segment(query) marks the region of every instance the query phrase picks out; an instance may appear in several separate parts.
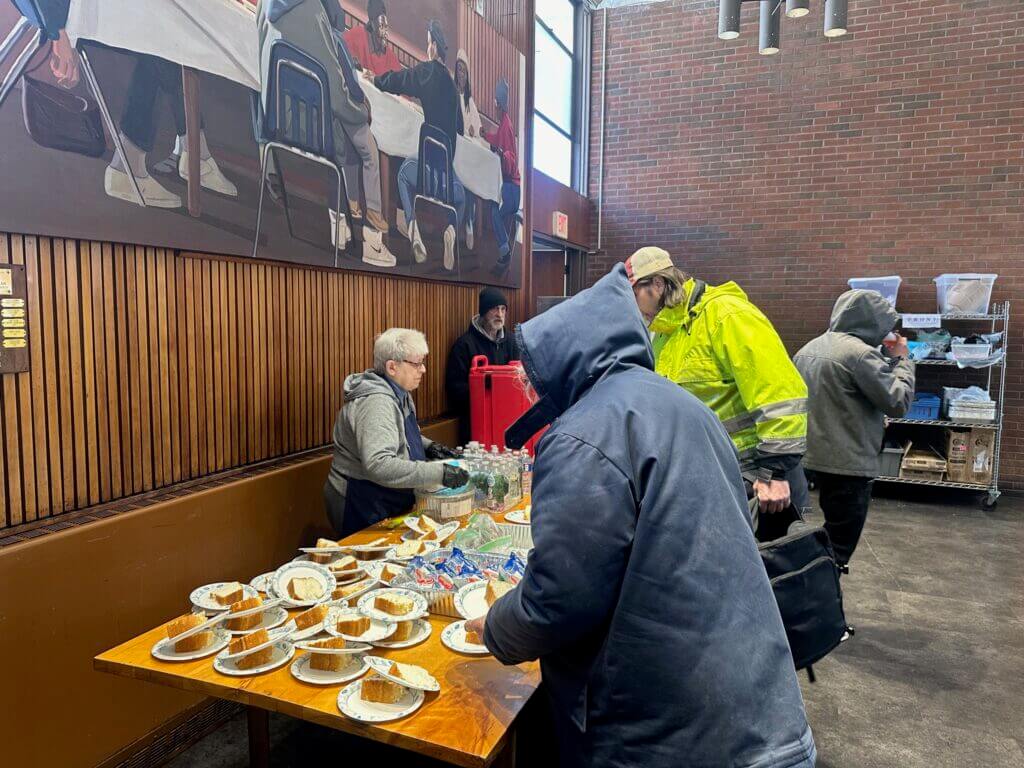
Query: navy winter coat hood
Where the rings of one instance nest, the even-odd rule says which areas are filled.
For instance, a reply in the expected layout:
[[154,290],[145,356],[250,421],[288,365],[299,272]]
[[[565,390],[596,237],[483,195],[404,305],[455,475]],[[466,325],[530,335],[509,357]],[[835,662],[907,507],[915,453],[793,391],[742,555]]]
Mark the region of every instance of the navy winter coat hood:
[[541,399],[528,419],[556,419],[538,445],[532,500],[533,550],[521,585],[496,602],[487,617],[484,641],[495,657],[508,665],[540,657],[545,685],[554,701],[563,765],[662,768],[808,768],[814,764],[814,748],[781,619],[754,540],[735,449],[717,417],[692,395],[653,372],[652,347],[623,268],[619,266],[592,288],[517,328],[520,357]]

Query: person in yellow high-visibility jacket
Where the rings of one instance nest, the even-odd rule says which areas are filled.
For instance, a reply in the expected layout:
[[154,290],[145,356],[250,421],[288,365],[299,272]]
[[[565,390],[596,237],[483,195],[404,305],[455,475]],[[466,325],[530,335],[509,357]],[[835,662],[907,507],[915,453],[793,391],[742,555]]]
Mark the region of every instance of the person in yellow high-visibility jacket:
[[714,287],[675,268],[668,252],[658,247],[641,248],[626,261],[626,269],[641,312],[653,335],[656,371],[691,392],[717,415],[736,446],[742,470],[758,499],[761,512],[779,512],[792,502],[799,508],[808,508],[807,489],[800,462],[806,447],[808,390],[772,324],[733,281]]

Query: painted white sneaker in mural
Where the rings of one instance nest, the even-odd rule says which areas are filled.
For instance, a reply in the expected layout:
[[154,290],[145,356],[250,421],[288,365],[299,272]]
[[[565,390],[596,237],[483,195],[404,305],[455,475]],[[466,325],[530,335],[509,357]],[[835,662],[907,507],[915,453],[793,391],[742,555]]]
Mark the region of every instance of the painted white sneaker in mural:
[[[137,179],[138,185],[147,206],[163,208],[177,208],[182,206],[181,198],[166,189],[150,176]],[[138,205],[138,198],[128,174],[121,170],[108,166],[104,174],[104,190],[108,196]]]
[[465,242],[468,250],[473,250],[474,246],[474,236],[473,223],[471,219],[467,219],[466,226],[466,233]]
[[[221,194],[232,197],[237,197],[237,187],[225,177],[212,156],[200,162],[200,182],[202,187]],[[178,173],[183,180],[188,181],[189,177],[188,166],[189,152],[186,150],[181,153],[178,163]]]
[[454,269],[455,263],[455,249],[456,231],[454,226],[448,225],[443,234],[444,246],[444,255],[443,264],[445,269],[450,271]]
[[413,220],[410,230],[410,239],[412,244],[414,257],[416,263],[424,263],[427,259],[427,253],[425,245],[422,240],[417,223]]
[[383,237],[381,231],[363,226],[363,250],[362,261],[367,264],[375,266],[388,268],[396,266],[398,260],[387,248],[383,241]]
[[334,209],[328,209],[329,215],[332,247],[336,247],[340,249],[346,248],[352,236],[351,230],[345,215],[339,215]]

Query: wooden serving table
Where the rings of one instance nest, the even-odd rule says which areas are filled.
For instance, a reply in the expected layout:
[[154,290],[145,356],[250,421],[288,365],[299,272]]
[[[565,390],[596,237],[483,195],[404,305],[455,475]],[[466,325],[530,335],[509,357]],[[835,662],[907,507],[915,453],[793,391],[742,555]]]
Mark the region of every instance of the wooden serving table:
[[[513,765],[515,756],[514,721],[540,684],[540,670],[536,662],[506,667],[490,656],[463,656],[441,644],[441,631],[455,620],[430,614],[431,634],[425,642],[407,649],[373,648],[371,654],[422,666],[441,683],[440,693],[427,693],[423,705],[409,716],[388,723],[369,724],[350,719],[339,712],[336,699],[343,685],[313,685],[300,682],[290,674],[291,661],[270,672],[250,677],[229,677],[213,670],[214,655],[192,662],[163,662],[151,656],[151,646],[166,636],[164,624],[94,657],[95,670],[166,685],[244,704],[248,714],[250,765],[263,768],[269,764],[268,712],[276,712],[408,750],[466,768]],[[377,525],[344,539],[345,543],[360,544],[385,536],[396,543],[405,527],[389,531]],[[296,649],[295,658],[304,652]]]

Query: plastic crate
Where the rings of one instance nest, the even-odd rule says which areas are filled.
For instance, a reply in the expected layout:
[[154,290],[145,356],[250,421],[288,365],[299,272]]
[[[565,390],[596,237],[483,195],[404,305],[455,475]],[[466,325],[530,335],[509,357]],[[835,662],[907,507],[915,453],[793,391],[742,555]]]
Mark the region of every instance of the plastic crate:
[[998,275],[978,273],[946,273],[934,279],[936,285],[938,309],[940,314],[984,314],[988,312],[992,289]]
[[983,402],[977,401],[956,401],[949,403],[948,416],[951,421],[969,423],[991,423],[996,421],[996,405],[994,401]]
[[886,477],[899,477],[902,461],[907,449],[907,445],[899,446],[885,445],[880,456],[880,475]]
[[921,393],[916,396],[906,417],[907,419],[934,420],[938,419],[941,405],[941,400],[937,395]]
[[877,292],[887,299],[891,305],[895,308],[897,300],[898,292],[902,280],[900,276],[886,276],[882,277],[867,277],[849,278],[848,283],[851,289],[873,290]]

